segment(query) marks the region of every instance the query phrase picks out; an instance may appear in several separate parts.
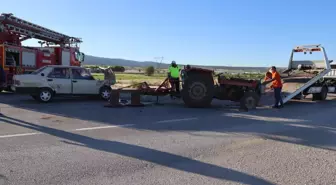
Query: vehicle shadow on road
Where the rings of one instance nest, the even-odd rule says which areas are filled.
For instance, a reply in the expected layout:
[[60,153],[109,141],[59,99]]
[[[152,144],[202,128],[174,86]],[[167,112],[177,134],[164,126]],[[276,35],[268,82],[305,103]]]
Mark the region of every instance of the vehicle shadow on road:
[[[336,123],[331,115],[333,115],[335,110],[331,108],[335,106],[336,102],[329,102],[325,101],[314,105],[314,107],[304,106],[303,103],[297,104],[294,102],[285,107],[285,109],[275,110],[268,110],[243,113],[233,113],[223,112],[221,116],[199,118],[199,120],[173,124],[158,124],[146,125],[144,124],[132,126],[138,130],[152,130],[162,132],[178,131],[188,133],[195,136],[202,136],[202,131],[207,131],[219,133],[240,134],[246,134],[252,136],[258,136],[262,138],[267,139],[306,146],[329,150],[332,151],[336,151]],[[207,135],[204,137],[218,137],[218,135]]]
[[93,149],[112,153],[137,159],[153,163],[178,170],[201,175],[213,178],[237,182],[245,184],[256,185],[272,185],[273,183],[258,177],[234,170],[206,163],[185,157],[170,153],[148,148],[115,141],[113,141],[98,139],[69,132],[35,124],[4,116],[0,117],[0,121],[10,124],[30,129],[71,141],[71,144],[87,147]]
[[[140,108],[104,108],[102,103],[94,101],[82,101],[73,100],[69,102],[65,101],[48,104],[39,104],[32,100],[24,100],[34,102],[34,104],[18,103],[11,106],[27,109],[39,112],[59,115],[71,118],[78,118],[78,119],[116,125],[121,124],[134,124],[133,129],[144,130],[150,130],[160,132],[178,131],[185,132],[210,131],[214,132],[229,133],[237,132],[250,134],[273,140],[321,148],[335,151],[336,143],[336,122],[332,119],[326,120],[325,114],[333,115],[333,108],[336,104],[336,101],[329,100],[318,102],[313,102],[309,100],[297,102],[297,101],[288,102],[284,109],[276,110],[256,110],[244,113],[236,112],[235,114],[227,109],[216,106],[214,108],[202,109],[189,109],[182,106],[178,107],[160,106]],[[190,117],[199,117],[199,120],[180,123],[158,124],[152,124],[157,121],[167,119],[189,118]],[[302,121],[297,121],[299,116]]]
[[102,101],[98,101],[94,99],[88,100],[84,98],[64,99],[65,98],[57,99],[49,103],[41,103],[37,102],[28,96],[23,96],[13,95],[11,99],[0,96],[0,104],[6,104],[12,107],[28,110],[44,114],[50,114],[63,117],[95,122],[106,124],[134,124],[134,121],[145,123],[170,119],[174,118],[175,119],[190,117],[201,114],[213,113],[216,111],[222,110],[233,111],[228,107],[224,107],[218,104],[214,104],[212,107],[204,109],[193,109],[187,108],[180,102],[162,105],[148,105],[144,107],[133,107],[111,108],[103,107],[108,102]]

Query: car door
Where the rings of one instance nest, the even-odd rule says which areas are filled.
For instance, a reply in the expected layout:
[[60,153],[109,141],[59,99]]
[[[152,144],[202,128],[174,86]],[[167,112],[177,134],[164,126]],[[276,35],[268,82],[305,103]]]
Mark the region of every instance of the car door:
[[46,80],[47,80],[48,85],[56,91],[56,94],[71,94],[72,90],[72,84],[70,76],[70,69],[66,67],[55,67],[47,76]]
[[87,94],[88,95],[99,94],[99,83],[92,77],[90,73],[83,68],[73,68],[71,69],[72,79],[72,90],[73,94],[83,95]]

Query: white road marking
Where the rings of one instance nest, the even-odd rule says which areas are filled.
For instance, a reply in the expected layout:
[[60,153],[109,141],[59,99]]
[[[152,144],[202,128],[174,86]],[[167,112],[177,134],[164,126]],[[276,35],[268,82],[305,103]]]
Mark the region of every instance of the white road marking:
[[80,128],[72,130],[73,131],[79,131],[94,130],[102,129],[113,128],[120,128],[125,127],[134,126],[134,124],[126,124],[124,125],[118,125],[104,126],[94,127]]
[[43,133],[38,133],[35,132],[31,133],[25,133],[19,134],[5,135],[1,135],[0,138],[8,138],[15,137],[28,136],[41,134]]
[[[92,127],[80,128],[69,130],[63,130],[66,132],[80,131],[95,130],[103,129],[116,128],[120,128],[133,126],[136,124],[125,124],[123,125],[116,125],[102,126]],[[48,133],[36,132],[32,132],[30,133],[15,134],[7,135],[0,135],[0,139],[5,138],[17,137],[26,136],[38,135],[42,134],[46,134]],[[152,123],[154,124],[165,123],[169,123],[185,121],[197,120],[199,118],[193,117],[189,118],[177,119],[166,120],[163,120]]]
[[188,118],[178,119],[165,120],[154,122],[157,123],[169,123],[174,122],[187,121],[196,120],[199,118],[193,117],[192,118]]

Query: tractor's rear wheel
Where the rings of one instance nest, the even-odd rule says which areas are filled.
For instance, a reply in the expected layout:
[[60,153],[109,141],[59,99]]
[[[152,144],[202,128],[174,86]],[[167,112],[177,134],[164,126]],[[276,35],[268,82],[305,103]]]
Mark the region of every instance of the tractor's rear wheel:
[[214,82],[212,77],[211,74],[203,74],[191,73],[193,74],[188,74],[187,78],[185,79],[182,91],[182,98],[185,104],[189,107],[198,108],[210,106],[214,95]]

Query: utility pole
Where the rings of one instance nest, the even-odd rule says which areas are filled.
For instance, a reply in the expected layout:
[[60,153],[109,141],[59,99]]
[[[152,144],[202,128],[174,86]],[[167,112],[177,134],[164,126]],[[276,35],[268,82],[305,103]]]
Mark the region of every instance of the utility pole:
[[[157,72],[159,72],[159,69],[161,65],[164,58],[163,56],[161,57],[154,57],[154,59],[157,64]],[[160,63],[159,61],[160,59]]]

